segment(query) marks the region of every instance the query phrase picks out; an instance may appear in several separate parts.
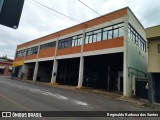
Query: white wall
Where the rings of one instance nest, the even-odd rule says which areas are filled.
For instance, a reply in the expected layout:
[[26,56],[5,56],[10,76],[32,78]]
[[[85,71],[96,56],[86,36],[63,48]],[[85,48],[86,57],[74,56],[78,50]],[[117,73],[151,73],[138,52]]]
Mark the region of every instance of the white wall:
[[[147,71],[147,52],[143,51],[140,47],[141,46],[137,46],[128,36],[126,41],[127,47],[127,53],[128,69],[128,78],[129,84],[128,88],[130,92],[130,95],[135,95],[135,78],[139,77],[144,78],[145,76],[144,72],[145,74]],[[146,38],[146,33],[144,29],[140,24],[135,17],[130,11],[129,9],[128,12],[128,21],[132,26],[141,36],[145,41],[147,41]],[[139,72],[136,71],[138,70]],[[147,42],[146,43],[147,45]]]
[[144,39],[146,40],[146,33],[144,28],[140,23],[138,20],[129,9],[128,12],[128,20],[131,25],[135,27],[134,28],[137,32],[138,30],[138,32],[143,38]]
[[[132,67],[141,71],[146,72],[147,72],[147,52],[145,52],[138,46],[129,38],[127,38],[128,52],[127,50],[128,58],[128,67]],[[141,36],[145,41],[147,41],[146,38],[146,34],[145,30],[142,25],[141,25],[137,19],[132,13],[129,9],[128,11],[128,21],[132,26]],[[147,42],[146,43],[147,45]]]

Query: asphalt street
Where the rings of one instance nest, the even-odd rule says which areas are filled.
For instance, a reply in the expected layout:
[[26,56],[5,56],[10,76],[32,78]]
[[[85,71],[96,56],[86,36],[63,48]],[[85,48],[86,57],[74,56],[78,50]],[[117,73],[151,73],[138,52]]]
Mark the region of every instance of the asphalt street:
[[[57,88],[53,86],[49,86],[45,84],[37,82],[33,83],[31,82],[27,82],[23,80],[11,80],[10,78],[6,78],[0,77],[0,111],[79,111],[132,111],[160,111],[159,107],[155,107],[155,108],[139,106],[128,102],[114,99],[99,95],[85,92],[81,91],[72,90],[68,90],[60,88]],[[114,117],[116,118],[108,117],[65,117],[61,116],[63,117],[57,117],[49,118],[51,117],[34,118],[30,118],[30,119],[53,120],[86,120],[159,120],[160,118],[156,117]],[[9,120],[14,119],[18,120],[21,119],[28,119],[26,118],[8,118]],[[75,114],[73,113],[68,113],[71,114]]]

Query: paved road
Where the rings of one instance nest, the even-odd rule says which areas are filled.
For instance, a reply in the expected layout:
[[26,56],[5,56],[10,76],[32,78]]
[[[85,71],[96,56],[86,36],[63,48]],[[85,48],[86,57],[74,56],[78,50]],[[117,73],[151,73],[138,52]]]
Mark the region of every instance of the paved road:
[[[94,94],[77,91],[66,90],[59,88],[52,87],[45,84],[39,83],[38,82],[34,83],[18,80],[12,80],[8,78],[4,78],[0,77],[0,111],[154,111],[159,110],[160,107],[152,108],[139,106],[135,104],[130,103],[123,101],[117,100],[102,96]],[[97,118],[99,117],[91,118],[92,117],[84,118],[63,117],[59,118],[55,117],[54,116],[54,120],[104,120],[114,120],[139,120],[137,119],[144,120],[159,120],[159,118],[132,118],[124,118],[120,117],[112,118],[106,117],[108,118]],[[48,120],[53,119],[48,117],[46,118],[38,118],[36,119]],[[21,118],[15,118],[16,120]]]

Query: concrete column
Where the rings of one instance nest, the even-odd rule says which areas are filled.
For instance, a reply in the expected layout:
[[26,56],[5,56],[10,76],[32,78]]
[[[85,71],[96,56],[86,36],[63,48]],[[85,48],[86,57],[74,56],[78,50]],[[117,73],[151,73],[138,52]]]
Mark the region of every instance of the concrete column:
[[79,88],[81,88],[83,83],[83,79],[84,65],[84,57],[81,57],[80,60],[79,73],[78,87]]
[[38,57],[40,49],[40,42],[38,45],[38,52],[37,53],[35,66],[33,77],[33,81],[36,81],[37,80],[38,68],[39,66]]
[[23,64],[22,72],[24,73],[23,79],[26,80],[27,80],[27,76],[28,68],[26,64]]
[[120,77],[124,76],[121,74],[124,74],[120,71],[118,71],[118,91],[120,91]]
[[59,36],[58,36],[56,41],[55,54],[54,60],[52,73],[51,82],[52,84],[56,83],[56,79],[58,66],[58,60],[56,58],[58,47],[59,40]]
[[118,91],[120,91],[120,77],[118,77],[118,86],[117,84],[118,88]]
[[85,28],[83,31],[83,35],[81,49],[81,54],[79,68],[79,75],[78,84],[78,88],[81,88],[83,83],[83,78],[84,66],[84,62],[83,51],[85,40]]
[[36,81],[38,72],[39,62],[37,61],[35,65],[34,73],[33,77],[33,81]]
[[125,15],[124,20],[124,49],[123,64],[123,95],[127,97],[130,97],[131,95],[131,88],[129,86],[129,79],[128,75],[129,77],[128,70],[128,17],[129,16]]
[[154,84],[154,79],[152,74],[150,72],[148,75],[148,98],[149,102],[154,103],[155,101],[155,97]]
[[136,91],[136,85],[134,84],[136,84],[135,80],[136,78],[135,74],[132,74],[131,78],[132,76],[132,95],[136,96],[135,95]]
[[56,83],[57,70],[58,66],[58,60],[55,59],[54,61],[52,73],[51,83]]

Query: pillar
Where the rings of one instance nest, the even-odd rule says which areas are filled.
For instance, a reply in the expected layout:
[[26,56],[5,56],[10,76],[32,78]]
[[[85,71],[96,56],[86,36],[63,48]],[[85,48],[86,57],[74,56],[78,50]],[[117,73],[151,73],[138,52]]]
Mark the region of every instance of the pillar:
[[79,71],[78,85],[78,88],[81,88],[83,83],[83,79],[84,67],[84,58],[83,53],[84,45],[85,41],[84,43],[85,39],[85,29],[84,27],[83,32],[82,42],[81,49],[81,54],[80,58]]
[[23,64],[22,69],[22,73],[20,73],[24,75],[20,76],[23,78],[21,79],[27,79],[27,68],[26,64]]
[[128,70],[128,17],[126,14],[124,17],[124,48],[123,63],[123,95],[127,97],[131,97],[131,79],[128,77],[130,76]]
[[131,80],[132,84],[132,96],[135,96],[136,92],[136,78],[135,74],[131,74],[133,75],[131,76],[132,78],[132,82]]
[[121,73],[122,72],[118,71],[118,91],[120,91],[120,81]]
[[58,66],[58,60],[55,59],[54,61],[52,73],[51,83],[56,83],[57,70]]
[[153,103],[154,101],[155,103],[155,97],[154,99],[155,94],[154,87],[154,79],[152,74],[150,73],[146,76],[148,76],[148,98],[149,102]]
[[84,57],[82,55],[80,59],[79,73],[78,86],[78,88],[81,88],[83,83],[83,79],[84,65]]
[[40,62],[36,61],[35,66],[33,78],[33,81],[36,81],[37,77],[38,70],[39,64],[39,63]]

